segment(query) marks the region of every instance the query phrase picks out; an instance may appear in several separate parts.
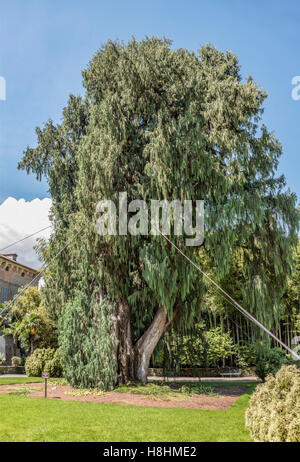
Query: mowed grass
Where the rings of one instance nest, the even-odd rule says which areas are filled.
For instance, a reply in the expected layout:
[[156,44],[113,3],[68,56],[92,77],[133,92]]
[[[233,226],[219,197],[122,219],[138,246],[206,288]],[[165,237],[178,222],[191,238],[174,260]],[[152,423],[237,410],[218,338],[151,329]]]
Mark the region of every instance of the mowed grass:
[[[86,402],[67,401],[26,397],[20,396],[0,395],[0,442],[18,441],[35,442],[73,441],[104,442],[244,442],[251,441],[249,433],[245,426],[245,412],[253,386],[247,392],[236,400],[235,404],[225,411],[205,410],[171,409],[166,408],[125,406]],[[9,379],[1,378],[0,384],[39,382],[41,379],[20,378],[13,382]]]
[[0,385],[22,384],[29,383],[39,383],[43,382],[43,379],[36,377],[6,377],[0,376]]

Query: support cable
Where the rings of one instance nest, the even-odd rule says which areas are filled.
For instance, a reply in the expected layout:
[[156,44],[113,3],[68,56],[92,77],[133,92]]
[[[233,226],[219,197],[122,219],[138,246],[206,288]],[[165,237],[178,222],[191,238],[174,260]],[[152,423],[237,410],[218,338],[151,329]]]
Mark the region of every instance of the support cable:
[[1,249],[0,248],[0,252],[1,252],[15,245],[43,231],[52,227],[52,225],[50,225],[37,231],[29,235],[28,235],[21,239],[12,243],[5,247]]

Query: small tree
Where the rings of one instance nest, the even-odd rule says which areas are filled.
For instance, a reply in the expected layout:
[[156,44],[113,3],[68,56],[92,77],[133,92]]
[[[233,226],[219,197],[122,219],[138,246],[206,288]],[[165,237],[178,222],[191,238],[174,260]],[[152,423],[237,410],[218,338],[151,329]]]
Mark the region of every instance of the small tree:
[[[22,321],[25,315],[28,313],[36,311],[42,304],[42,300],[41,293],[36,285],[31,287],[27,288],[24,294],[16,301],[12,307],[10,314],[12,318],[17,320]],[[25,287],[21,287],[18,291],[18,295],[24,288]]]
[[31,312],[32,313],[27,313],[24,317],[20,325],[20,338],[26,341],[29,340],[30,348],[31,355],[34,351],[34,343],[35,337],[38,332],[40,323],[41,323],[41,319],[39,315],[37,313]]
[[[44,307],[41,293],[37,287],[29,287],[23,295],[17,301],[11,310],[9,319],[12,320],[7,328],[7,332],[13,335],[16,331],[16,337],[22,337],[22,347],[27,351],[31,351],[32,347],[32,341],[34,344],[34,348],[38,348],[57,347],[57,326],[55,321],[51,319]],[[20,287],[19,292],[23,289]]]

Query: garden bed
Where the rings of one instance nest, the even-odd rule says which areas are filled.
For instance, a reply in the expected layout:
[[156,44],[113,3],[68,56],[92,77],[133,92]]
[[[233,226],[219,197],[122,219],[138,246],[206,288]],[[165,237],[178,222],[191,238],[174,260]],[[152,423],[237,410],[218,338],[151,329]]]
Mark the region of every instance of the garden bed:
[[[112,404],[138,406],[145,406],[171,408],[198,409],[213,410],[224,410],[231,406],[236,400],[236,399],[247,391],[248,385],[230,386],[225,386],[219,385],[213,387],[213,392],[208,394],[180,393],[181,384],[174,384],[169,387],[170,391],[164,394],[155,393],[151,394],[151,390],[142,387],[136,388],[128,387],[128,393],[125,386],[119,389],[123,391],[104,392],[93,390],[85,390],[75,389],[68,385],[54,385],[50,384],[48,387],[48,398],[57,400],[70,401],[93,402]],[[25,385],[0,385],[0,394],[4,394],[25,395],[34,398],[44,398],[44,383],[28,383]]]

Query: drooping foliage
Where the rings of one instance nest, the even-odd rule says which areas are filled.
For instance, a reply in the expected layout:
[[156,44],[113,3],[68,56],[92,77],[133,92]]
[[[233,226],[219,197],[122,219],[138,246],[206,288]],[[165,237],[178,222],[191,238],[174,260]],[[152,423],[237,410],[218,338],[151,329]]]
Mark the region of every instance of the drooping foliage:
[[[54,256],[69,239],[74,239],[53,265],[47,281],[48,299],[64,322],[67,317],[75,323],[73,328],[61,333],[65,351],[73,351],[74,333],[76,328],[89,344],[86,351],[91,351],[95,335],[90,301],[92,294],[103,291],[106,300],[114,306],[126,305],[131,331],[126,330],[140,355],[150,342],[146,335],[150,324],[162,308],[168,318],[156,317],[162,324],[161,335],[172,321],[187,326],[201,317],[201,299],[206,288],[195,269],[160,236],[98,236],[95,227],[97,202],[102,199],[111,199],[118,203],[118,193],[126,190],[129,202],[134,199],[150,200],[201,199],[205,201],[205,237],[203,249],[185,246],[184,251],[200,264],[203,255],[209,263],[216,278],[221,282],[231,271],[233,254],[238,251],[243,264],[243,298],[251,312],[268,326],[279,314],[279,300],[292,266],[291,248],[295,241],[298,218],[295,208],[295,195],[285,190],[285,178],[275,176],[281,149],[280,144],[261,122],[262,107],[266,94],[252,79],[242,80],[237,57],[230,52],[223,53],[208,45],[203,47],[198,54],[182,49],[172,49],[170,40],[151,38],[139,42],[134,39],[127,44],[110,41],[100,49],[83,73],[86,94],[84,99],[71,96],[61,124],[56,126],[50,120],[43,129],[38,129],[38,147],[26,150],[20,167],[48,179],[53,202],[52,213],[56,231],[50,242],[49,257]],[[81,364],[81,354],[85,355],[83,344],[72,369],[72,384],[83,385],[97,382],[94,365],[89,368],[88,354]],[[112,384],[114,361],[104,384]],[[182,247],[185,240],[172,234],[171,239]],[[106,326],[102,330],[108,337],[110,327]],[[101,342],[107,343],[103,333]],[[118,358],[118,369],[123,366]],[[125,355],[131,355],[131,346]],[[82,315],[76,318],[77,309]]]
[[65,313],[61,320],[61,325],[60,350],[65,373],[65,376],[71,385],[78,386],[79,383],[82,388],[96,387],[103,389],[110,389],[117,381],[116,347],[117,341],[113,327],[112,320],[112,306],[106,301],[97,300],[97,297],[93,295],[89,298],[84,294],[78,292],[77,296],[69,301],[65,308]]

